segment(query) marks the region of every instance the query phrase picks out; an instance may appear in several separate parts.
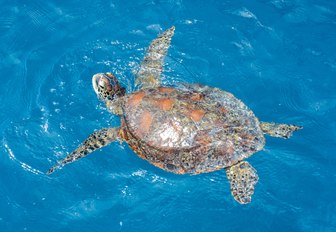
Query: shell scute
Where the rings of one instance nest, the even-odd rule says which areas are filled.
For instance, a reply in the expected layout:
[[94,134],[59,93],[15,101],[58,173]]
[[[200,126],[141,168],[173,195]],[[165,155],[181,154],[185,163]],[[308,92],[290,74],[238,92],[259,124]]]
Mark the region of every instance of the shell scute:
[[145,95],[145,93],[141,91],[139,92],[138,92],[132,95],[133,96],[129,98],[128,104],[133,107],[137,107],[141,102],[143,98]]
[[141,113],[139,117],[139,134],[144,135],[148,133],[150,129],[153,119],[151,113],[147,110]]
[[163,99],[156,100],[154,101],[154,105],[155,105],[160,109],[166,111],[167,111],[171,110],[174,104],[175,100],[170,98],[161,98]]
[[189,117],[190,115],[190,117],[193,121],[198,122],[202,119],[205,114],[205,111],[202,109],[195,109],[191,111]]

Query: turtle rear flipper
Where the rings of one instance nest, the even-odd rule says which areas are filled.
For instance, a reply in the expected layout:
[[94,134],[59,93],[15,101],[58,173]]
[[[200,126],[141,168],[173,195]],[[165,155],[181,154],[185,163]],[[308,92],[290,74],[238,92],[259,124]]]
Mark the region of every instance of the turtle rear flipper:
[[136,76],[136,84],[140,89],[149,88],[154,88],[160,86],[161,82],[160,76],[163,69],[163,62],[166,55],[171,42],[171,38],[173,37],[175,28],[174,25],[162,33],[155,39],[151,43],[148,48],[144,58],[141,64],[141,66]]
[[118,139],[119,137],[119,132],[120,128],[105,128],[91,134],[77,149],[70,153],[67,157],[60,161],[54,166],[48,170],[47,174],[51,174],[51,173],[67,164],[75,161],[79,159],[84,157],[100,148],[105,146]]
[[230,181],[230,186],[231,192],[236,201],[237,201],[241,204],[247,204],[251,202],[251,198],[254,192],[254,187],[258,181],[258,176],[255,169],[247,162],[246,161],[242,161],[226,169],[226,173],[229,181]]
[[286,138],[284,139],[290,138],[293,132],[303,128],[304,127],[290,124],[279,124],[273,123],[263,122],[260,124],[263,132],[268,135],[275,137]]

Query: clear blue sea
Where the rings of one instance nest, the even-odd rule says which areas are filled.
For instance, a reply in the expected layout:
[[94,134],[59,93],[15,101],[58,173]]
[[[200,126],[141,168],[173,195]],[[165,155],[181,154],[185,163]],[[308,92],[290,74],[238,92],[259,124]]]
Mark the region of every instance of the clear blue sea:
[[[336,14],[336,0],[252,0],[246,1],[202,0],[142,0],[138,1],[106,0],[88,1],[0,0],[0,134],[0,232],[43,231],[99,232],[130,231],[180,232],[267,231],[277,232],[336,231]],[[138,68],[147,46],[158,33],[173,25],[177,28],[165,63],[164,84],[181,82],[200,83],[221,88],[232,93],[246,103],[261,120],[297,124],[305,127],[288,140],[266,137],[267,143],[264,150],[247,159],[258,172],[259,179],[251,205],[240,205],[232,197],[224,170],[200,175],[176,175],[157,168],[135,155],[127,145],[115,143],[48,176],[44,173],[54,164],[69,153],[93,131],[105,127],[119,126],[119,119],[106,111],[103,104],[99,102],[91,86],[91,75],[100,72],[113,72],[130,93],[134,88],[134,73]]]

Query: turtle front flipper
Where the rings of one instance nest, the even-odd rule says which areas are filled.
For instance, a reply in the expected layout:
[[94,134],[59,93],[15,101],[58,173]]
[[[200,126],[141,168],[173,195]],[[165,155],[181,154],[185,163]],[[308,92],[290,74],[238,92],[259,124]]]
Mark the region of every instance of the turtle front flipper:
[[226,172],[228,179],[230,182],[230,186],[231,192],[236,201],[237,201],[241,204],[247,204],[251,202],[251,198],[254,192],[254,187],[258,181],[258,176],[255,169],[247,162],[246,161],[242,161],[230,167],[226,168]]
[[160,86],[161,80],[160,76],[163,69],[163,62],[166,55],[171,42],[171,39],[174,34],[175,27],[173,26],[167,30],[160,34],[157,38],[152,41],[148,48],[144,58],[141,64],[141,66],[136,76],[136,84],[140,89],[149,88],[154,88]]
[[119,137],[119,132],[120,128],[105,128],[91,134],[77,149],[70,153],[67,157],[60,161],[54,166],[48,170],[47,174],[51,174],[51,173],[67,164],[75,161],[95,151],[100,148],[105,146],[118,139]]
[[304,127],[295,125],[287,124],[281,124],[273,123],[263,122],[260,124],[263,132],[268,135],[275,137],[285,138],[286,139],[290,137],[291,137],[292,133]]

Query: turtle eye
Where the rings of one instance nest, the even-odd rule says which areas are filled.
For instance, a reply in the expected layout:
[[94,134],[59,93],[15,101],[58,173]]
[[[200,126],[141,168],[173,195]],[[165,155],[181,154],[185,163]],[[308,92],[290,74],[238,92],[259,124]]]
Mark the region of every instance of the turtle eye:
[[108,80],[104,79],[106,78],[101,78],[98,83],[99,88],[104,89],[106,89],[106,85],[108,84]]
[[108,79],[104,77],[105,78],[101,78],[98,83],[98,87],[103,90],[109,91],[112,90],[112,86],[109,80],[110,79]]
[[105,89],[105,86],[103,84],[99,83],[99,88],[104,89]]

